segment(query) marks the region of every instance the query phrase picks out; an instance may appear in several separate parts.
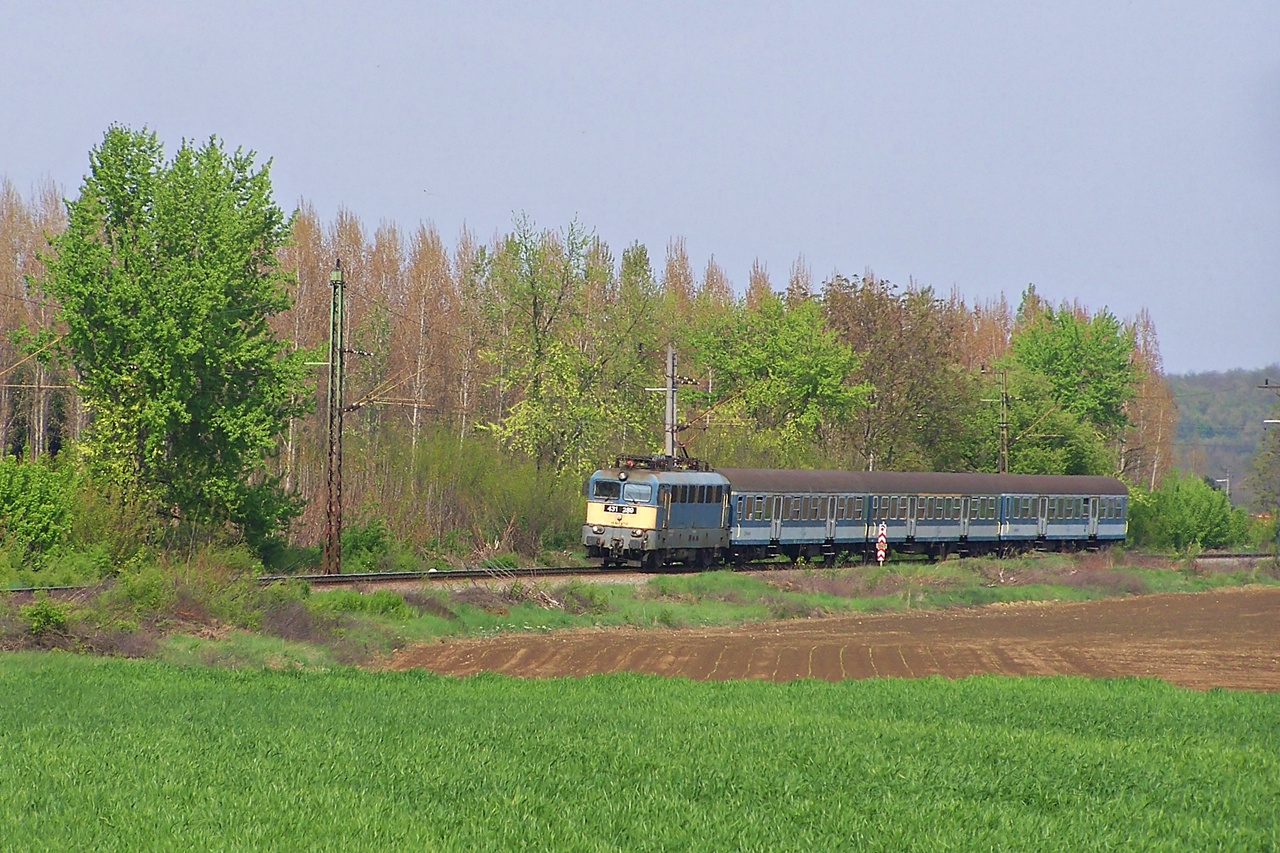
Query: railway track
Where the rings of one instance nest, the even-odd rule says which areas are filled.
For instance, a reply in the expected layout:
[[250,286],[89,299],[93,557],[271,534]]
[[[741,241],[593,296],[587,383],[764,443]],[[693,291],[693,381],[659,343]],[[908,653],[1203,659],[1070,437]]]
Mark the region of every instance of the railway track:
[[[495,569],[478,568],[474,569],[355,573],[345,574],[271,575],[258,577],[257,582],[263,586],[291,580],[302,581],[316,587],[358,585],[377,585],[420,581],[445,583],[462,580],[489,580],[506,582],[516,580],[561,577],[601,577],[637,574],[639,569],[626,567],[528,567]],[[24,597],[42,593],[64,599],[96,589],[102,584],[93,585],[22,587],[0,590],[0,594],[10,594]]]
[[627,567],[531,567],[521,568],[486,569],[482,568],[439,571],[377,572],[370,573],[262,576],[258,581],[264,585],[290,580],[300,580],[316,586],[327,586],[363,583],[372,584],[414,581],[444,582],[474,579],[503,581],[572,576],[603,576],[637,574],[639,569]]
[[[256,580],[263,585],[292,580],[302,581],[316,587],[360,585],[372,586],[419,581],[444,583],[463,580],[488,580],[506,582],[517,580],[562,577],[602,577],[644,574],[640,569],[633,567],[607,567],[565,567],[479,568],[468,569],[338,574],[277,575],[261,576]],[[56,586],[11,588],[0,592],[24,597],[42,593],[65,599],[98,588],[98,584],[78,586]],[[1254,559],[1272,559],[1273,555],[1265,553],[1235,552],[1231,553],[1203,553],[1194,558],[1196,562]],[[720,567],[728,570],[765,569],[769,564],[753,563],[744,565]],[[667,573],[686,573],[699,571],[676,566],[666,568]]]

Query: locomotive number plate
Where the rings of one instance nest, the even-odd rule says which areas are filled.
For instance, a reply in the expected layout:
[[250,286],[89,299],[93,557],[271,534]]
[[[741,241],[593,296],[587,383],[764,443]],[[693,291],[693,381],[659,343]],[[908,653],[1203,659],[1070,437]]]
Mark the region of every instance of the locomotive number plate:
[[604,507],[604,511],[609,513],[628,514],[636,514],[638,509],[634,506],[613,504],[606,504]]

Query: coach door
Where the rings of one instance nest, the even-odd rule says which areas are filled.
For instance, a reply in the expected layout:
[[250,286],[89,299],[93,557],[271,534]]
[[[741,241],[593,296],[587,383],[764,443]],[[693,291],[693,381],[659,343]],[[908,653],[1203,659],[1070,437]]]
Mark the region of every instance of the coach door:
[[961,501],[960,530],[960,537],[963,539],[967,538],[969,530],[970,512],[971,497],[966,496],[960,499]]
[[1088,528],[1087,533],[1090,538],[1096,537],[1098,530],[1099,497],[1091,497],[1087,499],[1088,503]]
[[771,498],[772,502],[772,510],[770,524],[770,540],[778,540],[781,538],[781,525],[784,502],[784,497],[780,495],[776,495]]
[[1047,515],[1049,498],[1045,497],[1040,497],[1038,503],[1037,536],[1042,537],[1046,536],[1047,530]]
[[826,540],[834,540],[836,533],[836,514],[837,497],[833,495],[825,496],[820,499],[820,506],[824,512],[824,535]]
[[908,504],[906,523],[906,535],[908,539],[914,539],[916,532],[916,521],[918,500],[916,496],[912,496],[901,499]]

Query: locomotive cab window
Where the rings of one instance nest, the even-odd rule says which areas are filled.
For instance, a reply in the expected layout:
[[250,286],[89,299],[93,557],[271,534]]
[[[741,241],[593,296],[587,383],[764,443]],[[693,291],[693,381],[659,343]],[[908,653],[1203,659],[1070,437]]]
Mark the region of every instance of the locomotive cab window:
[[639,483],[629,482],[624,485],[623,494],[624,499],[631,502],[648,503],[652,501],[653,495],[653,485],[646,483]]
[[593,497],[599,499],[618,499],[621,495],[621,483],[617,481],[607,480],[598,480],[594,483],[593,490]]

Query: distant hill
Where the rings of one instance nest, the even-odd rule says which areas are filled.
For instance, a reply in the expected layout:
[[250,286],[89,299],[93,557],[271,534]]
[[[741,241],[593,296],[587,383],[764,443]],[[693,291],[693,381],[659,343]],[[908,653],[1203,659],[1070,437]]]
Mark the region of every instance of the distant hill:
[[1273,385],[1280,385],[1280,364],[1260,369],[1171,375],[1167,378],[1179,406],[1179,424],[1175,444],[1175,464],[1180,468],[1217,479],[1231,476],[1231,498],[1237,505],[1248,505],[1254,497],[1245,483],[1264,428],[1262,422],[1264,418],[1275,417],[1280,394],[1272,394],[1256,389],[1268,378]]

